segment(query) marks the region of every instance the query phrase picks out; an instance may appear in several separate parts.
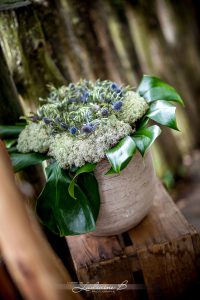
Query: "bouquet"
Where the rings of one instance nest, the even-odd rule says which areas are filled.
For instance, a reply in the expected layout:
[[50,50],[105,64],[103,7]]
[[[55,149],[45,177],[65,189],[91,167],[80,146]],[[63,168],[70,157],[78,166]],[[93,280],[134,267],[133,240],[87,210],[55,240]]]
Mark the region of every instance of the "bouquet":
[[[109,161],[110,167],[104,176],[111,176],[116,173],[120,173],[128,164],[137,151],[143,156],[161,132],[159,124],[178,130],[175,113],[176,107],[174,103],[183,105],[183,101],[175,89],[156,77],[144,75],[137,89],[127,86],[122,86],[108,80],[92,82],[87,79],[58,88],[51,86],[49,96],[45,99],[40,99],[41,105],[37,112],[22,118],[27,122],[10,126],[0,126],[0,137],[4,139],[15,171],[19,172],[26,167],[47,161],[45,170],[46,176],[46,183],[43,190],[37,200],[35,209],[41,222],[56,234],[63,236],[80,234],[95,230],[95,226],[100,208],[100,199],[97,181],[94,174],[95,166],[105,158]],[[149,125],[149,120],[153,121],[157,124]]]

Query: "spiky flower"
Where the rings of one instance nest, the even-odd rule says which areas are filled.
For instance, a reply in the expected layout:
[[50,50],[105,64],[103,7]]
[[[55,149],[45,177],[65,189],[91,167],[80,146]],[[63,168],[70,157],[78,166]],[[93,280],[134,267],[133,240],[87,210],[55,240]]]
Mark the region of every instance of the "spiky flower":
[[120,101],[116,101],[113,105],[113,109],[117,111],[121,110],[123,103],[121,100]]

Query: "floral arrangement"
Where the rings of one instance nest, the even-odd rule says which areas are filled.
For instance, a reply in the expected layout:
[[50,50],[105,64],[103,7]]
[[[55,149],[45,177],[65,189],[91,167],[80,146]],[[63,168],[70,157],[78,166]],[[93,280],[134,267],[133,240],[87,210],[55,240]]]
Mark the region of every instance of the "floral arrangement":
[[100,200],[97,181],[94,174],[95,167],[103,158],[107,158],[110,163],[110,168],[105,175],[109,175],[121,172],[127,165],[138,149],[142,157],[161,132],[159,125],[147,126],[150,119],[159,124],[178,130],[175,112],[176,106],[171,102],[176,102],[183,105],[183,101],[175,89],[156,77],[144,75],[137,89],[127,86],[121,86],[108,80],[103,81],[99,80],[95,82],[84,80],[57,88],[50,86],[50,95],[45,99],[40,99],[42,104],[36,113],[32,113],[25,118],[26,123],[13,126],[0,126],[0,137],[5,140],[16,173],[27,167],[47,160],[46,175],[47,179],[46,184],[37,201],[36,210],[41,222],[55,233],[61,236],[79,234],[94,230],[100,206]]

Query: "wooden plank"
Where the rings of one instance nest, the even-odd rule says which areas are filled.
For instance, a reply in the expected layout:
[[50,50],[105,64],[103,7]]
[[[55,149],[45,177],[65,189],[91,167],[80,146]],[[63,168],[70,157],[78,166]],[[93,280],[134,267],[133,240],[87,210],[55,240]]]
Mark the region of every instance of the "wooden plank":
[[[144,277],[149,299],[151,300],[160,299],[165,300],[189,299],[192,292],[195,295],[199,294],[199,279],[195,265],[196,261],[192,243],[191,236],[188,235],[169,243],[157,244],[149,246],[148,249],[139,249],[138,254]],[[200,294],[197,298],[196,299],[200,299]]]
[[[149,299],[184,299],[183,297],[196,288],[199,280],[197,267],[200,261],[200,238],[196,231],[185,219],[159,181],[155,188],[156,196],[152,209],[148,216],[136,227],[129,231],[129,235],[133,245],[130,244],[124,248],[121,246],[123,241],[123,236],[118,237],[95,237],[90,234],[66,238],[70,249],[79,280],[84,282],[97,283],[95,282],[117,283],[121,280],[127,279],[130,283],[143,283],[137,281],[136,277],[137,273],[142,273],[147,290]],[[114,296],[106,293],[86,294],[91,299],[136,299],[145,298],[145,293],[142,294],[137,291],[127,291],[128,295],[122,294],[118,294]],[[120,245],[120,238],[122,241]]]
[[113,236],[111,237],[96,237],[89,234],[84,234],[77,236],[70,236],[66,237],[67,242],[71,253],[72,257],[76,270],[82,267],[87,267],[94,263],[97,263],[101,261],[111,259],[117,256],[123,256],[123,251],[121,247],[117,238]]
[[[80,282],[89,283],[94,283],[119,284],[126,280],[131,284],[135,283],[132,274],[131,265],[120,244],[116,236],[108,237],[96,237],[89,234],[85,234],[85,235],[66,237],[77,274],[78,278]],[[119,299],[117,300],[125,299],[129,300],[137,299],[137,291],[133,290],[124,290],[122,291],[118,291],[108,292],[104,291],[96,292],[87,292],[87,297],[90,299]]]
[[183,235],[196,233],[195,229],[188,223],[160,182],[158,182],[155,188],[156,197],[151,210],[149,214],[140,224],[129,231],[129,235],[134,244],[137,249],[149,246],[158,243],[162,243],[176,239]]
[[129,231],[130,238],[133,242],[138,255],[139,260],[143,274],[145,283],[148,291],[148,295],[150,299],[183,299],[197,287],[199,280],[197,258],[200,252],[200,241],[199,236],[194,228],[186,220],[176,206],[171,198],[159,182],[156,188],[156,197],[151,211],[141,224]]

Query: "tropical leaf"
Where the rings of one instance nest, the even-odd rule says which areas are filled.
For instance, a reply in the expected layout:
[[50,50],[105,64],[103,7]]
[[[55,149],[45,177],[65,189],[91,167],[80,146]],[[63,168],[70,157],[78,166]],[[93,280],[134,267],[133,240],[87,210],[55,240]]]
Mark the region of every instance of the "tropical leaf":
[[138,120],[136,124],[137,131],[138,130],[145,128],[149,121],[149,119],[146,115],[145,113],[145,116],[142,117],[142,119]]
[[176,108],[173,104],[162,100],[160,100],[152,103],[151,103],[150,107],[147,113],[146,112],[146,116],[155,121],[170,128],[177,130],[179,130],[177,126],[176,117],[176,112],[175,114]]
[[69,185],[71,180],[66,170],[61,169],[56,162],[46,168],[47,181],[45,186],[43,190],[38,199],[36,209],[39,217],[42,223],[55,233],[61,236],[70,235],[74,235],[84,233],[95,229],[95,221],[97,217],[97,213],[93,211],[96,204],[96,210],[100,209],[99,208],[99,199],[94,198],[89,200],[85,194],[77,184],[75,184],[75,195],[78,200],[74,200],[69,194],[68,191]]
[[136,146],[133,140],[130,136],[126,136],[128,137],[123,138],[117,145],[106,152],[106,155],[108,159],[111,164],[112,168],[112,170],[109,170],[109,171],[106,175],[110,174],[108,173],[112,174],[113,172],[118,173],[127,166],[128,163],[131,159],[136,151]]
[[79,168],[76,172],[73,178],[70,183],[68,191],[70,196],[75,199],[76,199],[74,195],[74,192],[75,180],[79,174],[91,172],[95,169],[96,165],[95,163],[86,163],[86,164]]
[[12,153],[17,153],[15,154],[19,153],[18,150],[16,146],[11,146],[13,147],[7,148],[7,150],[9,154]]
[[27,167],[33,165],[41,163],[45,160],[50,159],[46,155],[38,153],[12,153],[11,151],[10,156],[11,161],[15,172],[18,172]]
[[152,144],[159,135],[160,135],[161,131],[160,127],[156,125],[155,125],[139,130],[138,130],[131,136],[135,143],[137,148],[143,157],[147,150]]
[[0,125],[0,138],[5,139],[11,139],[18,138],[19,135],[26,125],[27,124],[23,124],[21,125]]
[[152,101],[160,100],[173,101],[178,103],[184,105],[184,103],[180,96],[174,88],[158,78],[153,76],[145,75],[144,75],[138,87],[137,92],[149,102],[154,102]]
[[81,174],[78,178],[78,185],[82,190],[90,203],[91,209],[92,210],[95,221],[96,221],[99,213],[100,205],[100,198],[98,184],[97,180],[93,172],[89,172],[91,173],[87,173]]

